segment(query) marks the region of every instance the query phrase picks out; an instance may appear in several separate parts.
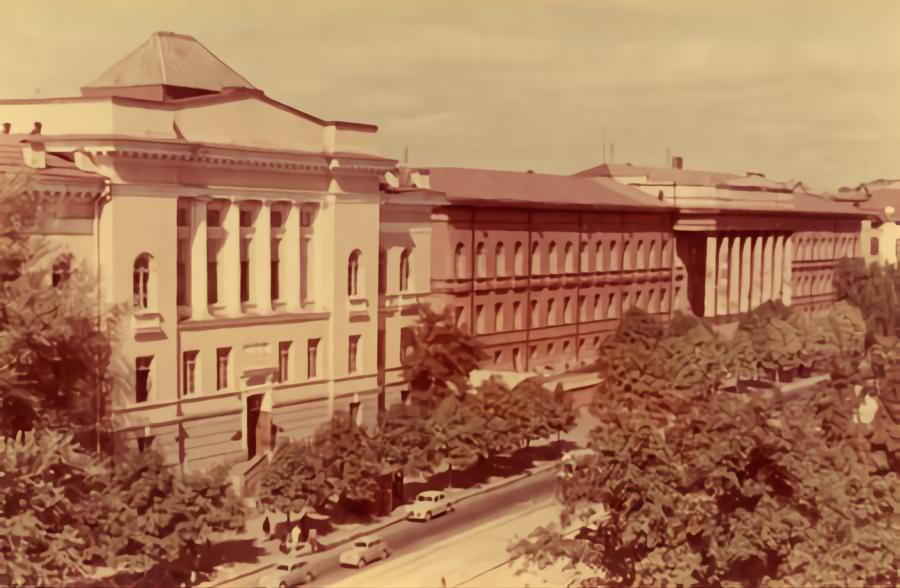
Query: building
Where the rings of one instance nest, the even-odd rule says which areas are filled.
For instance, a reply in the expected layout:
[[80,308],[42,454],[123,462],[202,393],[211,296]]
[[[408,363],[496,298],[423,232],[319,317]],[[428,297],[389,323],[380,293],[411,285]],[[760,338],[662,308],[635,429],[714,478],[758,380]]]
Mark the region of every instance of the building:
[[900,258],[900,209],[900,180],[877,180],[859,185],[855,188],[845,188],[830,196],[835,200],[850,203],[861,211],[868,213],[869,217],[862,222],[861,233],[862,243],[860,253],[867,263],[896,264]]
[[361,123],[324,120],[273,100],[223,63],[193,37],[158,32],[73,97],[0,101],[0,118],[5,123],[0,160],[32,169],[39,188],[61,204],[55,219],[41,229],[97,274],[98,313],[124,302],[129,312],[118,333],[115,369],[122,382],[112,391],[113,421],[117,447],[158,448],[170,462],[196,468],[223,461],[236,463],[240,474],[251,470],[279,436],[304,438],[338,410],[350,410],[359,423],[373,424],[380,406],[399,396],[400,330],[413,321],[414,301],[429,296],[431,209],[436,194],[411,192],[400,203],[379,191],[383,176],[397,162],[378,154],[375,144],[377,126]]

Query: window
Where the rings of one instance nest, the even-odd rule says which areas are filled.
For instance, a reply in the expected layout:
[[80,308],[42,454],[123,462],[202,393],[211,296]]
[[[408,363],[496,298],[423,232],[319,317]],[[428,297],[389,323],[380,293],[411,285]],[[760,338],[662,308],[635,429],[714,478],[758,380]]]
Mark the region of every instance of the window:
[[311,218],[312,214],[309,209],[302,209],[301,212],[301,227],[309,227],[311,224]]
[[151,378],[152,356],[137,357],[135,361],[135,402],[139,403],[148,401],[151,384]]
[[620,260],[620,256],[617,242],[613,240],[609,244],[608,270],[617,270],[621,269]]
[[413,329],[409,327],[402,327],[400,334],[400,358],[401,364],[405,361],[407,356],[411,353],[415,351],[415,335]]
[[514,329],[523,329],[523,318],[521,315],[521,303],[517,301],[513,303],[513,311]]
[[559,261],[557,255],[557,250],[556,243],[551,241],[548,248],[549,273],[553,275],[558,274],[559,270]]
[[649,243],[647,255],[646,268],[652,268],[657,267],[658,263],[656,257],[656,241],[652,239]]
[[594,298],[593,307],[593,315],[592,315],[595,320],[599,320],[603,318],[602,310],[601,305],[601,298],[600,294],[596,294]]
[[463,243],[458,243],[455,249],[454,258],[454,267],[455,277],[459,279],[466,277],[465,247]]
[[281,228],[283,224],[283,219],[284,219],[282,211],[273,209],[270,214],[271,224],[271,228]]
[[634,252],[634,256],[632,264],[632,269],[644,269],[647,267],[643,264],[645,263],[644,252],[644,244],[642,240],[639,240],[636,247]]
[[486,331],[486,327],[484,317],[484,305],[476,305],[475,311],[475,315],[476,333],[483,333]]
[[563,300],[562,315],[563,313],[563,322],[568,323],[572,322],[571,310],[571,301],[570,297],[565,297]]
[[618,310],[617,306],[618,302],[615,293],[610,293],[608,296],[606,318],[614,318],[618,315]]
[[503,242],[498,242],[495,247],[495,274],[498,276],[506,276],[507,274],[505,250]]
[[240,282],[240,296],[243,303],[249,302],[250,298],[250,278],[249,245],[249,241],[243,238],[241,241]]
[[493,363],[495,366],[500,364],[500,363],[502,359],[502,351],[499,350],[494,352]]
[[595,250],[595,271],[599,272],[604,271],[604,259],[603,242],[597,242]]
[[477,273],[478,277],[487,277],[487,267],[485,251],[485,246],[483,242],[479,242],[476,247],[476,263]]
[[354,250],[350,255],[348,261],[347,294],[354,297],[359,295],[359,271],[361,252],[358,250]]
[[516,242],[514,246],[514,271],[516,275],[525,275],[525,265],[523,246],[521,242]]
[[621,307],[623,315],[627,311],[631,308],[629,299],[630,297],[630,292],[626,292],[622,293],[621,300]]
[[221,214],[219,209],[213,208],[207,208],[206,216],[207,220],[207,225],[210,227],[215,227],[220,226],[221,222]]
[[281,383],[289,381],[290,373],[290,356],[291,342],[287,341],[283,341],[278,343],[278,368],[277,381]]
[[540,319],[538,305],[538,301],[532,299],[531,304],[531,317],[530,328],[537,328],[540,324]]
[[280,269],[279,256],[280,244],[280,240],[273,239],[271,243],[270,274],[270,288],[271,300],[275,301],[280,300],[280,277],[279,273]]
[[587,271],[590,266],[589,261],[588,242],[582,242],[580,246],[579,267],[579,272],[583,272]]
[[379,251],[378,289],[379,294],[385,294],[387,291],[387,253],[382,247]]
[[553,299],[549,299],[547,303],[547,325],[556,325],[555,306],[555,302]]
[[567,242],[564,248],[564,252],[563,269],[565,273],[572,273],[575,271],[574,260],[574,247],[571,242]]
[[405,292],[409,290],[410,282],[410,262],[411,250],[407,248],[401,253],[400,262],[400,277],[399,288],[401,292]]
[[149,305],[150,267],[150,256],[146,254],[142,254],[135,259],[133,270],[133,307],[140,309],[147,309]]
[[188,226],[188,211],[186,207],[178,207],[176,214],[176,225],[179,227],[184,227]]
[[870,241],[870,255],[874,256],[878,255],[879,251],[879,242],[878,237],[872,237]]
[[463,323],[462,319],[463,315],[464,307],[460,306],[456,306],[454,310],[455,314],[455,327],[461,328]]
[[176,304],[180,306],[185,306],[189,304],[188,298],[187,269],[187,243],[183,240],[178,240],[176,256],[177,256],[176,275]]
[[71,274],[71,256],[67,255],[61,255],[54,263],[52,267],[52,275],[51,279],[53,287],[58,287],[64,284],[69,278]]
[[143,453],[148,451],[152,448],[152,444],[154,440],[154,436],[143,436],[137,438],[138,452]]
[[579,298],[578,321],[584,321],[589,320],[589,316],[587,312],[586,296],[580,296]]
[[533,242],[531,250],[531,275],[541,275],[540,250],[539,243]]
[[251,211],[247,210],[240,210],[239,215],[239,223],[241,227],[248,228],[252,226],[253,222],[253,215]]
[[196,391],[197,373],[196,375],[198,351],[186,351],[183,355],[183,395],[188,395],[192,394]]
[[349,374],[357,373],[359,368],[358,361],[359,344],[360,336],[358,335],[353,335],[349,337],[348,346],[348,367],[347,369]]
[[317,378],[318,366],[318,352],[317,354],[320,339],[311,339],[308,341],[307,356],[307,378],[312,379]]
[[[213,259],[207,261],[207,304],[216,304],[218,301],[218,267],[217,262],[214,257]],[[241,278],[242,288],[243,290],[243,272]],[[242,273],[244,270],[242,266]]]
[[229,372],[229,359],[231,348],[218,348],[216,351],[216,390],[223,390],[228,388]]
[[503,331],[504,326],[503,315],[503,305],[500,303],[496,303],[494,309],[494,332],[499,332]]

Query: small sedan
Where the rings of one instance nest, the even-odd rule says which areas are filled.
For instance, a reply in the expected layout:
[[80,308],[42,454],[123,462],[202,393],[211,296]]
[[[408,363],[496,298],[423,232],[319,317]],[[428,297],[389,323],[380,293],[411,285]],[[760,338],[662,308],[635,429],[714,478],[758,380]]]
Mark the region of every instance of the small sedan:
[[448,499],[444,493],[437,491],[426,491],[417,495],[416,499],[409,508],[408,517],[409,520],[422,520],[429,521],[435,516],[447,513],[453,512],[454,506]]
[[355,540],[351,548],[339,555],[339,563],[343,566],[348,566],[361,568],[372,562],[390,557],[391,551],[387,544],[382,540],[375,536],[366,536]]
[[311,584],[319,574],[315,567],[305,560],[286,559],[275,566],[274,573],[264,576],[261,583],[264,588],[292,588],[296,586],[302,586]]

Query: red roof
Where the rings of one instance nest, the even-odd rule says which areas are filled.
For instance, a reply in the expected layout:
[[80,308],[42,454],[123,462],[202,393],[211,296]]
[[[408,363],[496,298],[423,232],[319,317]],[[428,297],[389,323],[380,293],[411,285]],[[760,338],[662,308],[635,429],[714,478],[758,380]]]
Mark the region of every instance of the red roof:
[[558,208],[648,209],[660,211],[671,210],[669,206],[635,188],[627,186],[607,178],[581,178],[570,176],[524,172],[501,171],[480,169],[447,167],[429,168],[430,188],[445,193],[450,203],[461,204],[486,205],[509,203],[520,206]]

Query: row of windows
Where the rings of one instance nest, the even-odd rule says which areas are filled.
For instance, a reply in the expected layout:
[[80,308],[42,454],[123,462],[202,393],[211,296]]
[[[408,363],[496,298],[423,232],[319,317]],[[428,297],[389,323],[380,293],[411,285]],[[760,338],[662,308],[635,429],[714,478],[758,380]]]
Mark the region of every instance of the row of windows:
[[795,293],[796,296],[807,296],[833,293],[833,274],[826,275],[799,275],[796,280]]
[[794,259],[802,261],[832,259],[839,259],[843,257],[855,257],[857,238],[853,236],[844,236],[842,237],[799,237],[794,240]]
[[[549,342],[545,345],[533,344],[529,346],[529,357],[532,362],[541,357],[553,357],[558,353],[565,357],[570,357],[572,353],[572,342],[568,340],[564,340],[558,346],[556,341]],[[581,339],[579,347],[579,354],[582,360],[589,350],[591,343],[594,350],[598,349],[601,343],[601,338],[598,334],[590,338],[586,337]],[[521,363],[521,350],[517,347],[511,348],[511,357],[513,368],[518,371],[525,368]],[[496,350],[493,354],[493,365],[499,365],[506,361],[506,355],[504,350]]]
[[[215,391],[222,391],[234,388],[236,384],[233,373],[232,347],[222,347],[215,350]],[[187,350],[182,353],[182,395],[192,395],[200,389],[200,352],[196,350]],[[152,376],[154,361],[154,356],[142,356],[135,359],[135,402],[146,402],[152,394]],[[297,379],[297,375],[292,373],[293,353],[293,343],[288,341],[278,342],[278,362],[275,377],[276,382],[288,382]],[[319,356],[320,338],[307,340],[307,369],[306,378],[311,380],[319,378]],[[353,335],[348,338],[348,358],[347,373],[352,374],[359,372],[360,358],[360,335]]]
[[[669,257],[668,240],[661,240],[658,249],[656,239],[645,243],[642,239],[633,243],[627,239],[620,249],[616,240],[606,242],[597,242],[593,247],[593,261],[591,246],[586,242],[581,243],[577,269],[573,242],[566,242],[560,251],[555,241],[549,241],[547,248],[547,268],[542,264],[541,243],[535,242],[531,245],[530,272],[537,275],[544,274],[573,273],[577,271],[608,271],[653,268],[665,264]],[[493,249],[494,272],[495,276],[527,275],[523,242],[515,242],[510,256],[503,242],[497,242]],[[475,245],[474,265],[477,278],[489,276],[487,246],[483,241]],[[455,277],[460,278],[468,277],[466,245],[460,242],[455,247],[454,267]]]
[[[582,295],[579,300],[578,317],[579,322],[617,318],[621,309],[627,309],[633,305],[650,313],[666,312],[668,308],[668,288],[663,288],[634,292],[612,292],[605,295],[595,294],[592,299]],[[485,305],[475,305],[475,332],[479,334],[512,330],[519,330],[525,328],[525,315],[520,301],[514,301],[511,307],[511,316],[506,315],[504,303],[495,303],[493,310],[493,324],[491,330]],[[571,323],[575,322],[575,311],[571,297],[564,297],[558,306],[557,299],[551,298],[542,303],[537,300],[531,300],[531,328]],[[465,321],[465,307],[459,305],[455,310],[455,319],[458,326],[462,326]]]

